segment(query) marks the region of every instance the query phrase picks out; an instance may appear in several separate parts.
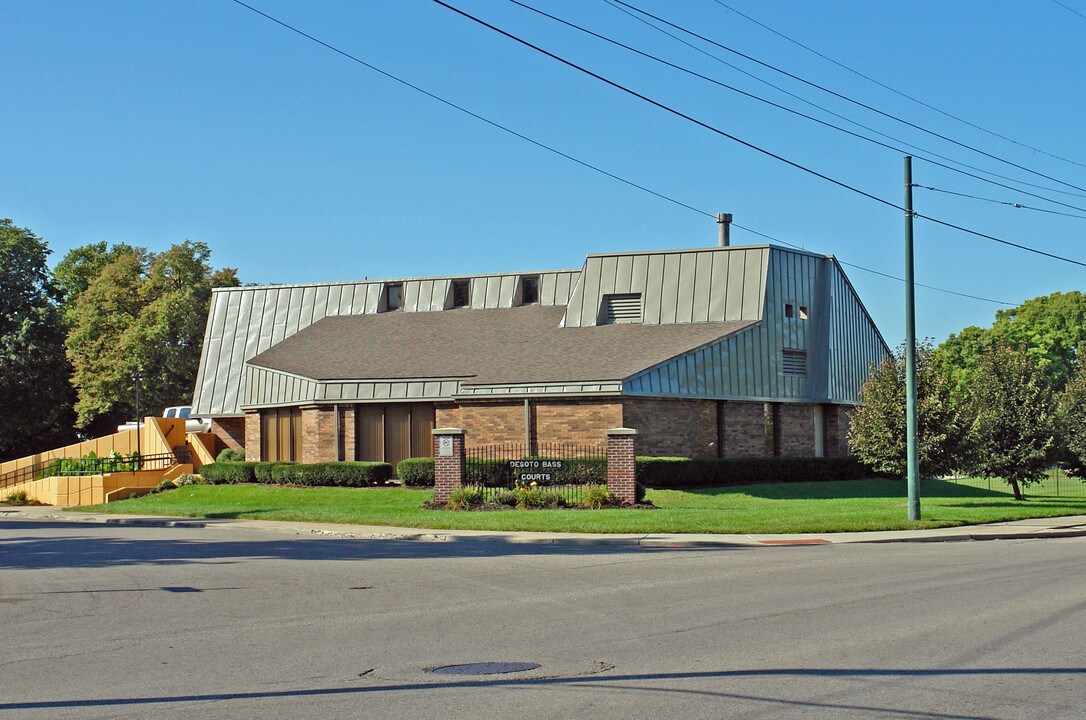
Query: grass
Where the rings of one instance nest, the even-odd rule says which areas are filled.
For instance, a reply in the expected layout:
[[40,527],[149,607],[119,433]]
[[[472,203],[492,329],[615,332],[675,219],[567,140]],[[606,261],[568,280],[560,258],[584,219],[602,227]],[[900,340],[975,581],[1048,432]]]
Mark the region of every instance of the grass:
[[1086,514],[1086,498],[1027,494],[1026,502],[1015,502],[1009,492],[936,480],[921,483],[923,521],[909,522],[906,518],[904,481],[878,480],[773,484],[699,490],[650,490],[648,497],[659,509],[559,510],[516,510],[485,512],[423,510],[419,506],[433,495],[431,490],[406,488],[298,488],[251,485],[198,485],[105,505],[70,508],[78,511],[221,518],[232,518],[381,525],[443,529],[617,533],[817,533],[955,526],[1038,517]]

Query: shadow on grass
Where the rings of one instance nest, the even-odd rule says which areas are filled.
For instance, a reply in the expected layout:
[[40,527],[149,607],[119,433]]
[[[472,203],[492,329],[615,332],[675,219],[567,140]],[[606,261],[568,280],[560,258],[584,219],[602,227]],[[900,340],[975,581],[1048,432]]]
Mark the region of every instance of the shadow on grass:
[[[864,480],[763,484],[692,490],[688,492],[709,496],[717,496],[737,493],[764,499],[799,500],[823,500],[853,498],[900,498],[904,501],[907,496],[907,488],[905,480],[881,479]],[[1010,493],[997,490],[992,490],[936,479],[922,479],[920,486],[921,496],[929,498],[1000,498],[1011,497]]]

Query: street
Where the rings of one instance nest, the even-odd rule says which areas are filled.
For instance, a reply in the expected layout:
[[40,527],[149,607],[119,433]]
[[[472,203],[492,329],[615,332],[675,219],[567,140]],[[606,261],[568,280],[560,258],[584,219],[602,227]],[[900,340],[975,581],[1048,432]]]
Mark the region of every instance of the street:
[[[0,657],[0,718],[737,718],[829,718],[1081,719],[1086,698],[1086,538],[717,549],[539,546],[493,541],[416,542],[361,540],[215,527],[165,528],[0,518],[0,607],[4,647]],[[463,675],[430,673],[434,667],[483,662],[538,662],[539,668],[507,674]]]

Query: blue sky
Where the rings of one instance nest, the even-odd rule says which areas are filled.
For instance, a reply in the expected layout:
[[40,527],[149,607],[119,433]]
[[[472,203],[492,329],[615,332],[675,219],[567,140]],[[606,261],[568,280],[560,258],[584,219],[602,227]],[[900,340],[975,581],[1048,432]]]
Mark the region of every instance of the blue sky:
[[[587,252],[695,247],[716,243],[713,219],[624,185],[486,125],[323,48],[228,0],[175,3],[0,0],[0,76],[8,102],[0,118],[0,214],[46,238],[57,260],[73,247],[101,240],[139,244],[158,251],[186,239],[208,242],[216,265],[237,266],[243,282],[284,283],[579,267]],[[785,165],[595,81],[425,0],[299,3],[251,0],[252,5],[382,69],[563,152],[709,213],[732,211],[736,224],[891,275],[902,275],[903,214]],[[906,100],[784,40],[713,0],[628,0],[632,4],[751,56],[984,152],[1086,189],[1086,81],[1086,0],[872,2],[726,1],[727,5],[879,81],[1019,143],[1002,140]],[[902,199],[902,157],[645,60],[501,0],[457,0],[454,5],[744,140],[897,204]],[[917,221],[917,281],[1013,304],[1049,292],[1082,289],[1085,269]],[[529,4],[718,80],[840,124],[837,120],[680,43],[600,0],[526,0]],[[917,211],[1002,238],[1086,262],[1086,221],[917,189]],[[1015,180],[1006,184],[1086,209],[1086,193],[1001,163],[851,105],[689,37],[701,48],[812,102],[902,141]],[[1001,305],[919,289],[918,334],[939,340],[969,324],[988,325]],[[889,343],[903,338],[903,284],[848,266],[847,271]],[[915,183],[1086,217],[1086,213],[985,183],[916,160]],[[735,244],[765,242],[736,228]]]

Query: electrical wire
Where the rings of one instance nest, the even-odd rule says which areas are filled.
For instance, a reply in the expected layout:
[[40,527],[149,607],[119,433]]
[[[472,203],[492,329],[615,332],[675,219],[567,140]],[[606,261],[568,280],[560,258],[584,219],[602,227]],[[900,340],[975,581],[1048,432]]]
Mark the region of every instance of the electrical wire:
[[[992,136],[1021,147],[1086,169],[1086,164],[1053,153],[1016,140],[974,123],[959,116],[941,109],[889,85],[834,59],[811,47],[763,23],[720,0],[714,0],[717,4],[775,35],[867,81],[930,110]],[[1077,14],[1081,14],[1056,0],[1052,0]]]
[[1079,11],[1058,0],[1052,0],[1055,4],[1084,19],[1086,19],[1086,14]]
[[837,92],[741,52],[639,8],[623,0],[612,1],[675,29],[783,75],[845,101],[963,148],[1037,176],[1080,191],[1086,191],[1086,188],[1073,184],[1031,169],[936,132]]
[[[634,188],[701,215],[716,219],[715,214],[688,204],[612,173],[513,130],[398,77],[307,33],[302,30],[257,9],[239,0],[231,0],[239,5],[290,31],[295,33],[377,73],[443,104],[570,161]],[[1013,306],[1008,303],[923,284],[917,285],[926,289],[1002,305]],[[732,226],[782,245],[802,249],[802,246],[780,239],[733,222]],[[841,264],[901,282],[902,278],[856,264],[842,261],[838,258]]]
[[[689,122],[781,162],[883,205],[904,212],[904,207],[829,176],[749,142],[664,104],[553,53],[453,6],[441,0],[430,1],[567,66]],[[1001,238],[932,217],[913,212],[913,216],[968,234],[1036,254],[1086,268],[1086,263]]]
[[1062,216],[1086,220],[1086,215],[1080,215],[1029,206],[1016,202],[1005,201],[959,192],[947,190],[930,186],[926,186],[914,183],[912,187],[916,188],[944,194],[972,199],[1012,207],[1018,209],[1022,209],[1052,214]]
[[[985,302],[1013,307],[1017,304],[955,291],[921,283],[913,283],[917,286],[943,293]],[[752,234],[769,240],[776,243],[802,249],[799,245],[794,244],[742,225],[732,222],[731,226]],[[840,264],[903,283],[907,282],[904,278],[838,259]]]
[[[899,143],[909,150],[883,142],[759,96],[653,55],[531,6],[519,0],[508,0],[516,5],[591,36],[705,81],[778,109],[900,154],[911,154],[934,165],[996,186],[1014,190],[1051,203],[1086,212],[1086,207],[1081,207],[1048,198],[1044,196],[991,180],[932,159],[929,155],[981,172],[1033,187],[1044,187],[997,174],[957,161],[935,152],[923,149],[851,120],[763,80],[709,53],[706,54],[743,73],[812,106],[860,127]],[[655,28],[700,52],[705,52],[661,29]],[[1050,188],[1042,188],[1049,191],[1086,197],[1086,196]],[[645,22],[636,16],[631,14],[636,19]],[[623,12],[627,12],[623,8],[617,7]],[[920,153],[910,152],[920,149]]]

